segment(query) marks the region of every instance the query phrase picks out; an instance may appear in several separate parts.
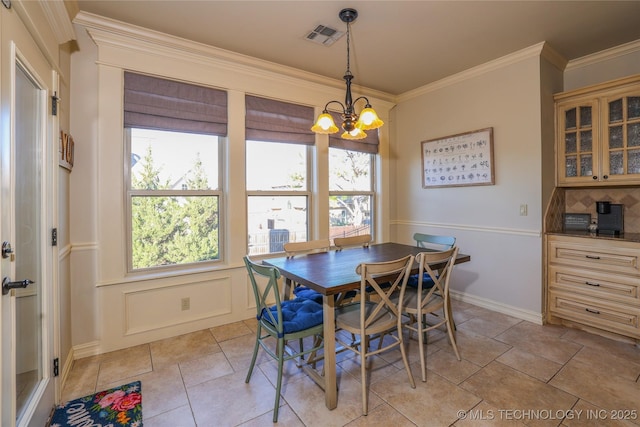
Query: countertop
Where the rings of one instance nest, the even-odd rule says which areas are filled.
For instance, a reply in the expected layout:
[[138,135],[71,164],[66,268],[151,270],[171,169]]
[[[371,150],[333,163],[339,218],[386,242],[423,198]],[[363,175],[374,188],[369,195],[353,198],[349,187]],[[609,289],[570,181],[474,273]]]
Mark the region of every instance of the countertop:
[[577,237],[581,237],[595,239],[601,239],[633,242],[640,243],[640,233],[632,233],[626,232],[618,235],[606,234],[594,234],[587,231],[551,231],[546,234],[553,235],[568,236]]

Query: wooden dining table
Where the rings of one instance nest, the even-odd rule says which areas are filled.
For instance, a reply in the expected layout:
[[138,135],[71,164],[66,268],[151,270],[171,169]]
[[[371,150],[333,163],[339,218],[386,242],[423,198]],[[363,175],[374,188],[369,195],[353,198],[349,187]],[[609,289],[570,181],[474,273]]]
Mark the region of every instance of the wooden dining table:
[[[322,294],[323,298],[324,354],[324,377],[313,376],[315,381],[325,390],[325,404],[329,410],[337,407],[336,351],[335,330],[335,295],[351,290],[358,289],[360,285],[360,277],[356,272],[356,268],[359,264],[389,261],[431,250],[410,245],[395,243],[383,243],[371,245],[365,248],[356,248],[337,250],[297,256],[289,258],[285,257],[273,258],[263,260],[264,264],[277,267],[289,287],[292,282],[312,289]],[[456,259],[456,264],[470,261],[470,256],[459,253]]]

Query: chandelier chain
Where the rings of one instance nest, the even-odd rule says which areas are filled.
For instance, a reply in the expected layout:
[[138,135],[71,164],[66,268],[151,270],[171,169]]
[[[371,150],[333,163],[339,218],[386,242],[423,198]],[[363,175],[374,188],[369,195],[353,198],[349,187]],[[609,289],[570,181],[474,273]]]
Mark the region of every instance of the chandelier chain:
[[350,24],[348,21],[347,26],[347,41],[346,39],[347,45],[347,74],[350,74]]

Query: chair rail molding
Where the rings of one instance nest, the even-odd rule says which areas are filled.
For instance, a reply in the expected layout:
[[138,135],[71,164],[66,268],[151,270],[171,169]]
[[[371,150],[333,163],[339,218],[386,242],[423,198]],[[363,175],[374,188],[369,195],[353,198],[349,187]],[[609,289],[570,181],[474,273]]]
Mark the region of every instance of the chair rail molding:
[[408,226],[424,228],[426,227],[433,228],[457,230],[499,234],[515,235],[522,236],[540,238],[542,237],[542,230],[519,229],[511,228],[461,224],[428,222],[418,221],[394,220],[389,223],[392,225]]

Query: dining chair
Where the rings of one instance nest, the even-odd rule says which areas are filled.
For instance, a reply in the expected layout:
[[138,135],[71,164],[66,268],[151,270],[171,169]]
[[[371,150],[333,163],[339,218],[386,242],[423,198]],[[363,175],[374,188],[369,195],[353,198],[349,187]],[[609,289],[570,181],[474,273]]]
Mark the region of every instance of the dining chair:
[[[280,271],[276,268],[255,263],[245,256],[244,261],[250,280],[256,303],[257,319],[256,341],[250,366],[245,381],[249,383],[256,361],[260,346],[269,355],[277,361],[278,365],[276,392],[274,408],[273,423],[277,422],[281,389],[284,362],[292,359],[301,358],[306,354],[315,353],[322,348],[323,320],[323,306],[309,299],[297,299],[286,301],[281,301],[278,283],[281,276]],[[305,350],[301,344],[297,350],[288,345],[289,340],[301,340],[308,337],[313,337],[313,346]],[[258,280],[262,282],[266,281],[266,285],[262,286],[258,284]],[[275,339],[275,350],[272,348]]]
[[427,234],[421,233],[415,233],[413,238],[416,242],[416,246],[426,248],[432,248],[440,250],[449,249],[453,247],[456,242],[456,238],[452,236],[438,235]]
[[[430,280],[428,288],[424,286],[424,281],[420,279],[416,288],[407,286],[400,296],[400,305],[401,313],[408,316],[409,320],[403,326],[409,330],[417,332],[422,374],[422,381],[426,381],[426,368],[424,348],[424,341],[426,333],[445,324],[449,339],[458,360],[461,361],[455,338],[453,321],[450,310],[449,297],[449,291],[451,276],[458,251],[458,246],[444,251],[421,252],[415,257],[419,267],[419,277],[429,276]],[[429,314],[437,319],[435,323],[427,324],[427,318]],[[433,265],[445,265],[437,271],[431,267]]]
[[[454,236],[438,235],[419,233],[415,233],[413,237],[416,242],[416,246],[423,248],[432,249],[440,251],[450,249],[454,247],[457,239]],[[430,276],[425,273],[422,277],[422,284],[424,288],[433,286],[433,282]],[[418,281],[418,274],[410,276],[408,283],[408,287],[417,287]],[[452,310],[449,302],[448,309],[451,317]],[[453,326],[455,330],[456,328],[455,322],[452,317]]]
[[360,235],[345,237],[338,237],[334,238],[334,244],[337,250],[341,250],[346,247],[350,247],[361,246],[365,248],[368,247],[372,239],[371,234],[364,234]]
[[[396,289],[404,289],[414,260],[412,254],[400,259],[386,262],[372,263],[362,263],[355,269],[360,278],[360,289],[358,301],[353,303],[336,308],[336,327],[352,333],[359,336],[359,341],[349,343],[342,341],[340,337],[336,335],[336,342],[360,356],[361,372],[363,416],[367,414],[368,408],[367,368],[367,358],[399,346],[411,387],[415,389],[415,382],[410,370],[403,340],[402,330],[403,326],[402,319],[398,306],[391,296]],[[381,342],[376,348],[370,347],[369,340],[379,337],[381,341],[384,334],[390,336],[392,342],[383,346]],[[374,288],[379,297],[374,302],[366,296],[366,287]],[[391,286],[387,288],[380,287],[380,280],[387,281],[391,280]]]
[[[318,240],[296,242],[288,242],[283,245],[287,258],[292,258],[297,255],[323,252],[327,252],[331,247],[329,239],[320,239]],[[306,298],[311,299],[319,303],[322,303],[322,295],[318,292],[307,287],[293,283],[293,294],[299,298]],[[285,282],[283,293],[285,299],[289,299],[292,291],[290,288],[291,284],[290,282]]]

